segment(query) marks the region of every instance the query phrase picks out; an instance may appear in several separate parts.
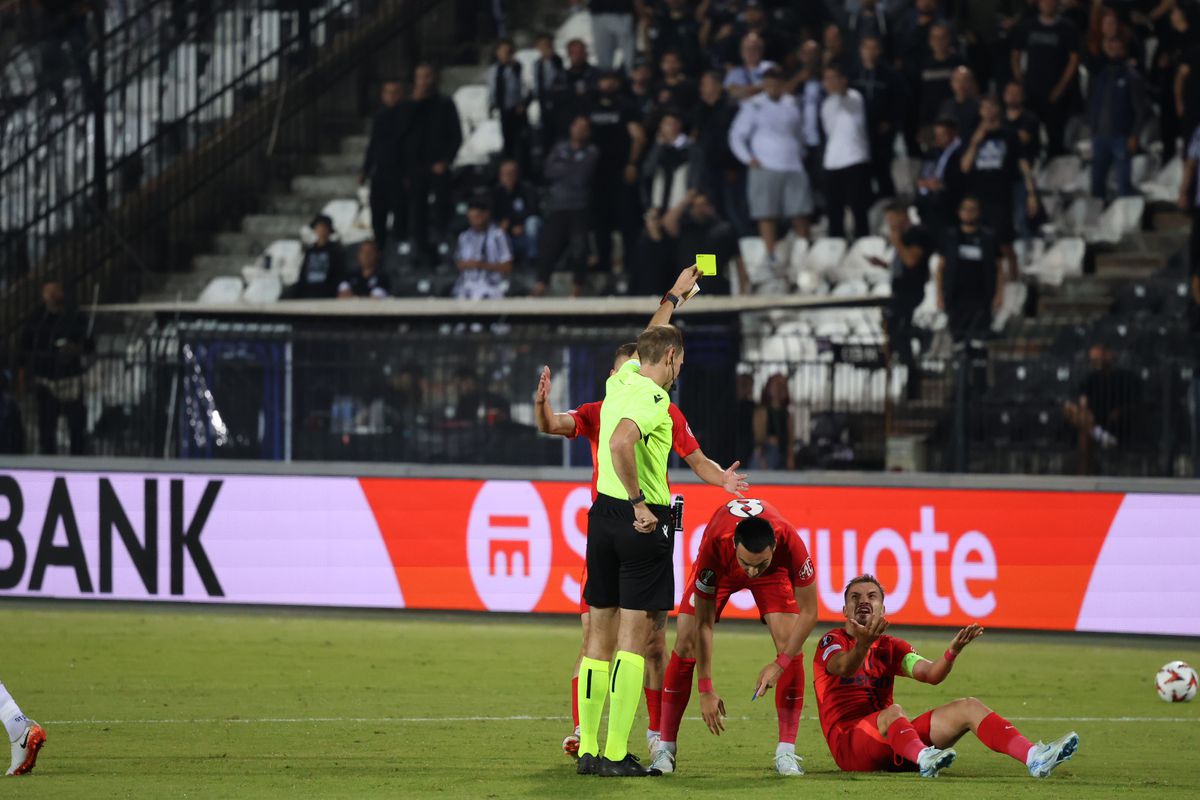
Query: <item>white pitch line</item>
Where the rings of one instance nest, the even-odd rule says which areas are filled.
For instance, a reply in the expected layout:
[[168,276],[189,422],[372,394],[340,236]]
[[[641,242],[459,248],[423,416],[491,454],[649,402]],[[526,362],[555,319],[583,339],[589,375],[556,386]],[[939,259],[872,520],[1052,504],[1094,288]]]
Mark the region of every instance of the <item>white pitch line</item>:
[[[292,718],[228,718],[170,719],[103,719],[81,720],[45,720],[46,725],[163,725],[214,724],[280,724],[353,723],[391,724],[430,723],[539,721],[569,721],[569,716],[548,716],[512,715],[506,716],[381,717],[314,717]],[[1115,723],[1200,723],[1200,717],[1140,717],[1126,716],[1112,717],[1030,716],[1010,716],[1008,720],[1024,722],[1092,722]],[[745,716],[726,718],[737,721],[750,721],[760,718]],[[818,717],[804,716],[805,721],[816,721]],[[701,717],[687,717],[691,721],[700,721]]]

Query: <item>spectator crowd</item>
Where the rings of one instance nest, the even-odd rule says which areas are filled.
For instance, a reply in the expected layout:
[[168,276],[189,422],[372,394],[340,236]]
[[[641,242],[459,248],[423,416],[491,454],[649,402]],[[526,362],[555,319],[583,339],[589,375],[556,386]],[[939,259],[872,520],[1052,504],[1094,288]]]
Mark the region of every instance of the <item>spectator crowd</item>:
[[[739,290],[747,293],[787,278],[779,244],[784,237],[889,235],[894,246],[891,324],[907,328],[935,253],[947,266],[938,276],[938,300],[957,339],[988,328],[1006,283],[1019,278],[1015,240],[1029,241],[1046,215],[1033,178],[1038,167],[1090,135],[1092,195],[1102,199],[1135,194],[1130,168],[1152,118],[1161,132],[1162,160],[1187,153],[1200,111],[1200,1],[1178,0],[590,0],[592,46],[572,38],[559,56],[549,33],[535,37],[536,59],[519,59],[511,39],[496,42],[486,76],[489,111],[500,121],[502,157],[474,181],[455,181],[451,168],[463,139],[455,103],[439,92],[433,67],[419,66],[407,96],[400,82],[384,83],[361,176],[369,184],[376,250],[353,260],[328,253],[328,236],[318,233],[293,296],[379,296],[392,291],[378,264],[395,253],[420,267],[457,268],[445,291],[463,299],[546,293],[554,272],[570,273],[573,293],[656,293],[696,252],[714,252],[720,264],[736,263]],[[914,168],[913,195],[898,196],[892,166],[898,157]],[[745,264],[738,253],[738,239],[758,235],[764,244],[763,263]],[[888,200],[885,230],[872,230],[870,210]],[[730,291],[724,277],[706,283],[706,291]]]

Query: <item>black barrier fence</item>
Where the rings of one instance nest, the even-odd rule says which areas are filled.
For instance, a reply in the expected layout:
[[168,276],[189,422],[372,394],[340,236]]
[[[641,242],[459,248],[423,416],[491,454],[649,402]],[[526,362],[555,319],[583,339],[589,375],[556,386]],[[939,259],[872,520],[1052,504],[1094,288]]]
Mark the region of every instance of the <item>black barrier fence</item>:
[[[401,323],[373,321],[277,322],[158,321],[132,315],[101,317],[102,327],[74,369],[27,379],[26,390],[0,419],[25,435],[0,437],[8,451],[158,457],[589,466],[589,444],[538,434],[533,396],[542,367],[552,370],[551,407],[562,412],[601,398],[617,345],[637,338],[638,324],[514,321]],[[724,464],[738,459],[749,469],[908,469],[953,472],[1191,476],[1197,466],[1199,382],[1186,341],[1149,357],[1144,350],[1110,345],[1098,349],[1082,339],[1068,347],[1043,347],[1038,339],[1009,339],[983,346],[933,347],[910,369],[889,361],[883,338],[865,328],[830,337],[816,330],[748,334],[756,327],[734,317],[685,326],[686,360],[674,396],[707,454]]]

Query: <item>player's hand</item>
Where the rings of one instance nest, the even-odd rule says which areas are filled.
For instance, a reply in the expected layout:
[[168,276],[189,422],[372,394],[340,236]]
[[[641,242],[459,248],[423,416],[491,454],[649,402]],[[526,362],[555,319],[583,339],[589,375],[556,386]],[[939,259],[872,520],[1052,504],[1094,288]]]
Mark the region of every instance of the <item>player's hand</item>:
[[726,716],[726,710],[722,699],[714,692],[709,693],[701,693],[700,696],[703,720],[710,731],[715,735],[719,735],[724,729],[722,718]]
[[775,686],[783,671],[774,660],[761,670],[758,676],[755,693],[755,697],[762,697],[771,689]]
[[544,366],[543,370],[539,378],[538,386],[535,395],[535,403],[541,404],[547,401],[551,388],[551,374],[548,366]]
[[886,618],[880,614],[873,614],[868,619],[866,625],[861,625],[854,619],[848,619],[848,627],[857,644],[867,648],[883,635],[889,624]]
[[957,653],[961,653],[965,646],[977,638],[984,632],[984,628],[977,623],[972,623],[958,632],[950,644],[950,649]]
[[740,461],[736,461],[725,470],[724,469],[722,487],[728,492],[734,494],[740,498],[744,499],[743,492],[748,490],[750,486],[746,479],[746,475],[735,472],[740,465]]
[[644,502],[634,506],[634,513],[635,519],[633,527],[640,533],[650,533],[658,526],[658,519]]

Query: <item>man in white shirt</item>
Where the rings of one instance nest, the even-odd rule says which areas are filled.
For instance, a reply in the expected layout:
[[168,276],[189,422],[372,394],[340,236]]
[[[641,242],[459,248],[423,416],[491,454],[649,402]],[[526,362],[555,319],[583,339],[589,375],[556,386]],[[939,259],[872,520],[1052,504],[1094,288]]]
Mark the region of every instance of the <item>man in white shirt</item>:
[[823,82],[827,95],[821,106],[821,118],[826,140],[823,162],[826,180],[826,195],[829,218],[828,234],[834,237],[845,237],[845,211],[848,206],[854,219],[854,238],[869,234],[868,213],[871,200],[870,177],[870,149],[864,100],[858,91],[849,87],[847,76],[838,64],[832,63],[824,67]]
[[475,200],[470,203],[467,215],[470,226],[459,235],[454,261],[460,273],[453,290],[454,296],[459,299],[489,299],[504,298],[508,288],[508,278],[512,270],[513,260],[507,236],[501,228],[490,221],[490,212],[487,203],[481,200]]
[[763,74],[763,92],[742,103],[730,130],[729,145],[735,156],[748,167],[747,194],[750,215],[756,222],[767,251],[768,267],[775,269],[776,219],[790,217],[797,236],[808,238],[808,218],[813,206],[811,186],[803,165],[802,116],[794,96],[786,94],[781,72],[773,67]]
[[757,33],[752,32],[745,35],[740,44],[741,64],[731,67],[726,75],[724,84],[732,97],[742,102],[764,90],[763,79],[766,72],[776,66],[772,61],[764,60],[765,42]]

